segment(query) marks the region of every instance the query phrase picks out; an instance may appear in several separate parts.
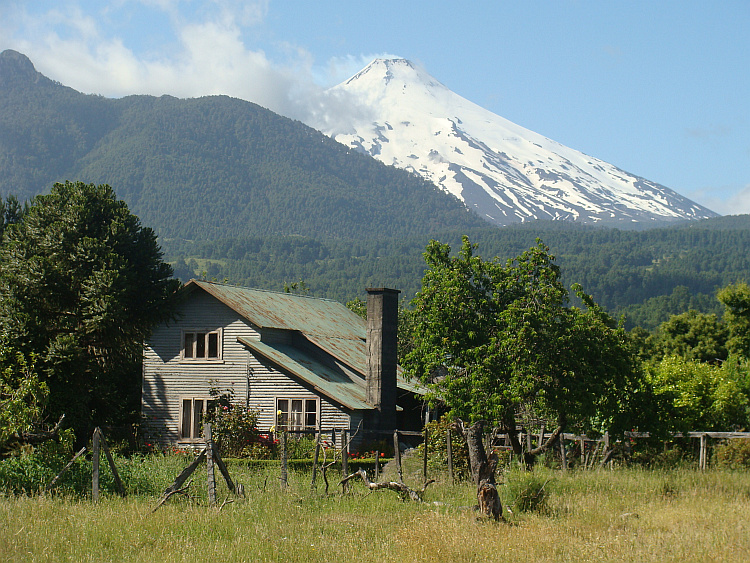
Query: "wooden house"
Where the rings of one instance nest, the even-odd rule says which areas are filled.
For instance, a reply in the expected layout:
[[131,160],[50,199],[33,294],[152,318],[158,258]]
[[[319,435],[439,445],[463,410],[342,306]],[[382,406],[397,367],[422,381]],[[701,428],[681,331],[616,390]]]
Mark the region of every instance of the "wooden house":
[[187,446],[201,440],[201,419],[214,395],[212,390],[231,394],[234,402],[259,411],[259,430],[268,431],[276,425],[279,410],[281,425],[291,430],[347,430],[350,434],[359,429],[359,441],[376,438],[395,429],[419,429],[422,402],[417,398],[418,388],[404,380],[396,363],[397,290],[382,288],[368,289],[368,317],[367,322],[340,303],[330,300],[194,280],[183,286],[176,320],[158,327],[146,344],[143,368],[142,413],[149,439],[159,445]]

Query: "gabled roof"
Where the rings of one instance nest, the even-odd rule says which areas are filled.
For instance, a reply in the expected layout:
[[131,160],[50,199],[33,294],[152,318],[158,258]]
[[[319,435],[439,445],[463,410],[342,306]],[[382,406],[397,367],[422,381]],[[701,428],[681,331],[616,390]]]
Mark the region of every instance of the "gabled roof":
[[[310,343],[351,369],[352,374],[336,369],[298,347],[287,344],[269,343],[247,338],[238,338],[239,342],[304,382],[319,392],[346,407],[354,410],[373,408],[366,401],[365,377],[367,370],[366,321],[339,302],[331,300],[263,290],[246,288],[210,282],[191,280],[183,289],[186,295],[201,288],[259,328],[293,331],[302,335]],[[397,379],[398,388],[415,393],[425,393],[422,389],[404,379],[399,368]]]
[[244,317],[257,327],[298,331],[306,334],[337,338],[366,339],[366,325],[363,319],[340,303],[332,300],[258,289],[253,289],[211,282],[192,280],[183,287],[183,292],[190,292],[199,287]]

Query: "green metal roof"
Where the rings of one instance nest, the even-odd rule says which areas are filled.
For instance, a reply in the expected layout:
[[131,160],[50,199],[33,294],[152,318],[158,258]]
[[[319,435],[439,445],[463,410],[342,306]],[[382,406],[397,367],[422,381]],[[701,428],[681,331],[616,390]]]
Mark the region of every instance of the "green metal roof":
[[352,410],[369,409],[374,407],[365,401],[366,393],[364,386],[364,380],[358,381],[358,376],[351,377],[319,362],[295,347],[287,345],[275,344],[267,344],[260,341],[239,337],[238,341],[285,370],[291,373],[312,387],[321,394]]
[[332,300],[264,290],[246,288],[210,282],[192,280],[186,284],[184,291],[191,291],[197,288],[202,289],[247,319],[257,327],[300,331],[306,334],[340,338],[366,339],[366,325],[363,319],[340,303]]
[[[238,341],[305,382],[322,394],[350,409],[369,409],[374,408],[366,400],[365,378],[367,370],[366,321],[340,303],[332,300],[233,286],[210,282],[191,280],[183,290],[187,292],[202,289],[260,328],[287,330],[300,333],[311,343],[350,368],[356,375],[351,375],[324,364],[292,345],[262,342],[254,339],[238,338]],[[397,385],[400,389],[424,395],[425,390],[405,380],[399,366],[397,377]]]

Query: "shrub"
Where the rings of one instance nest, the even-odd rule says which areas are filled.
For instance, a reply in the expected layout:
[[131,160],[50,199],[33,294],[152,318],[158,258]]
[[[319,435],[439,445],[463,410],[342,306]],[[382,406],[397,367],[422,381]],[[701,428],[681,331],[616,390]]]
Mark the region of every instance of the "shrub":
[[[447,453],[447,430],[452,422],[445,419],[437,421],[429,422],[425,427],[428,433],[427,447],[428,451],[428,467],[434,471],[447,471],[448,458]],[[457,432],[451,432],[452,457],[455,479],[467,479],[470,475],[468,450],[465,442]],[[421,443],[417,448],[418,455],[423,457],[425,444]]]
[[512,511],[523,512],[543,512],[547,510],[547,504],[548,492],[546,488],[550,479],[545,480],[541,477],[532,472],[514,471],[508,475],[505,487],[505,492],[509,502],[508,506]]
[[750,439],[733,439],[725,441],[714,448],[714,461],[717,467],[732,469],[745,469],[750,468]]
[[247,448],[255,444],[267,445],[261,442],[257,427],[258,412],[250,408],[232,403],[232,392],[221,394],[213,388],[211,393],[215,398],[205,416],[204,421],[212,425],[212,433],[214,441],[219,445],[224,455],[235,457],[246,455],[248,451],[261,450],[255,447]]

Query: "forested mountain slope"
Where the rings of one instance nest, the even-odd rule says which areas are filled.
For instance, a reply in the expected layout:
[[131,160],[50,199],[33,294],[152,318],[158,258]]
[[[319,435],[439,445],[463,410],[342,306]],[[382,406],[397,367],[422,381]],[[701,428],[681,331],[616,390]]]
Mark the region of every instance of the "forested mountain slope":
[[[503,260],[512,258],[534,245],[536,237],[541,238],[556,256],[567,286],[577,282],[601,304],[615,314],[625,313],[629,326],[638,325],[652,329],[670,316],[691,309],[720,313],[722,309],[715,297],[716,290],[730,282],[750,281],[750,257],[745,249],[750,248],[750,215],[705,220],[668,228],[637,232],[587,227],[569,223],[539,222],[499,229],[475,229],[439,232],[432,237],[458,248],[463,233],[478,245],[478,253],[485,258],[497,256]],[[409,299],[418,291],[424,268],[422,253],[430,237],[417,236],[396,239],[362,240],[354,243],[301,237],[260,237],[199,242],[163,240],[169,259],[175,263],[177,274],[184,278],[203,275],[239,284],[279,289],[286,283],[304,280],[311,293],[344,301],[362,294],[363,288],[369,285],[385,285],[400,288],[405,299]]]
[[297,235],[337,238],[384,237],[420,235],[447,228],[472,228],[486,224],[452,197],[412,174],[387,166],[343,146],[311,128],[244,101],[221,96],[182,100],[171,97],[132,96],[121,99],[108,99],[79,93],[41,76],[26,57],[10,50],[0,54],[0,193],[25,199],[48,190],[54,182],[67,179],[110,184],[144,223],[153,227],[161,236],[197,239],[267,235]]

